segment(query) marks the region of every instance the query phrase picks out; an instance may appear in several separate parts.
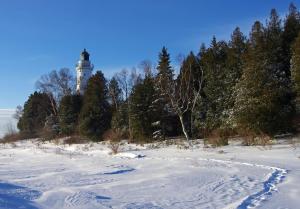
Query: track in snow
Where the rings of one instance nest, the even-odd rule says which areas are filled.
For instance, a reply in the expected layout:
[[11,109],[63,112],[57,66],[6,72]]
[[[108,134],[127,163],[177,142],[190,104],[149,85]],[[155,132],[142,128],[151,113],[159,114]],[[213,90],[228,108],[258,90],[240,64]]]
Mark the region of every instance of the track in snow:
[[[283,181],[286,176],[288,172],[286,169],[281,168],[277,167],[258,164],[241,162],[225,160],[212,159],[202,158],[198,158],[199,161],[214,162],[224,164],[238,165],[245,166],[256,167],[264,169],[271,170],[272,172],[268,175],[267,179],[263,183],[263,189],[256,193],[243,198],[243,200],[236,203],[231,204],[231,206],[235,207],[238,209],[245,209],[258,207],[262,202],[268,199],[272,194],[272,193],[277,191],[277,189],[276,185],[277,185]],[[151,159],[163,159],[165,160],[169,158],[166,158],[165,158],[156,157]],[[178,158],[174,157],[176,158],[170,158],[171,159],[181,159],[183,158]],[[188,157],[184,159],[190,160],[193,158],[188,158]]]
[[200,159],[206,161],[210,161],[222,163],[228,163],[232,164],[249,166],[253,167],[257,167],[269,170],[272,170],[272,173],[269,174],[267,180],[263,182],[263,189],[260,191],[254,194],[247,196],[237,207],[237,209],[243,209],[254,208],[258,206],[269,197],[273,194],[272,193],[277,191],[277,189],[276,185],[277,185],[282,182],[288,172],[287,170],[277,167],[262,165],[258,164],[246,163],[230,161],[211,159]]

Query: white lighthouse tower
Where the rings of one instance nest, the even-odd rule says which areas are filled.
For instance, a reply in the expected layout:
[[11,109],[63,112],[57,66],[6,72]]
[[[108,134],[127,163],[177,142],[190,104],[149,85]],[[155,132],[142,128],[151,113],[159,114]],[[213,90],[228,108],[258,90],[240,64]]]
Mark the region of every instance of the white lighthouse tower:
[[91,63],[89,59],[89,53],[84,49],[80,56],[80,61],[79,59],[77,66],[76,64],[77,78],[77,85],[76,87],[77,93],[82,94],[84,94],[84,92],[87,86],[87,83],[92,74],[93,69],[94,67]]

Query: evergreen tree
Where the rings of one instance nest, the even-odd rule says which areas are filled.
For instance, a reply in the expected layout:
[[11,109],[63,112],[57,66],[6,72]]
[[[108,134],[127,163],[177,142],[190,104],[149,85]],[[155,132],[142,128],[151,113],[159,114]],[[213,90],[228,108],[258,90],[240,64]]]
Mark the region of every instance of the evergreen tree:
[[288,121],[292,108],[284,100],[288,91],[282,83],[282,79],[279,78],[282,74],[280,60],[280,48],[276,45],[281,43],[272,43],[272,40],[280,41],[280,22],[275,11],[273,9],[266,30],[260,22],[256,22],[253,27],[250,36],[250,46],[245,58],[245,65],[242,77],[236,87],[235,118],[238,126],[246,131],[250,131],[257,135],[264,134],[273,135],[287,128]]
[[[195,117],[198,113],[195,110],[196,105],[199,101],[196,97],[200,98],[200,96],[199,95],[195,95],[196,92],[202,93],[200,89],[202,88],[202,74],[201,67],[200,63],[198,59],[193,53],[194,52],[190,52],[190,53],[183,61],[178,78],[177,77],[178,86],[181,86],[181,89],[187,89],[184,93],[188,95],[190,101],[195,101],[193,105],[191,105],[189,109],[185,112],[184,117],[184,123],[185,123],[189,133],[192,138],[193,138],[194,134],[194,123]],[[193,100],[196,99],[197,101]],[[181,101],[184,102],[186,101]]]
[[146,76],[142,83],[137,84],[133,89],[130,99],[131,103],[130,114],[130,118],[131,124],[130,124],[132,131],[132,136],[134,140],[138,140],[145,141],[152,139],[154,130],[153,123],[155,123],[158,118],[155,111],[153,111],[153,102],[155,99],[155,92],[154,81],[152,77]]
[[289,7],[289,12],[285,19],[284,24],[284,29],[282,35],[282,43],[283,57],[284,71],[285,69],[287,75],[290,76],[290,61],[292,56],[292,52],[291,50],[292,46],[300,31],[300,15],[296,7],[292,2]]
[[98,141],[96,140],[101,140],[103,133],[110,128],[111,116],[111,108],[108,102],[108,92],[106,84],[106,81],[102,72],[99,71],[89,79],[86,90],[84,96],[82,109],[80,113],[79,120],[79,128],[80,134],[89,137],[93,140]]
[[247,40],[245,36],[243,34],[238,27],[232,32],[231,39],[229,43],[229,47],[227,59],[226,63],[227,67],[226,78],[229,85],[230,92],[232,92],[232,89],[240,78],[242,74],[243,68],[243,56],[246,52],[247,48]]
[[170,56],[165,47],[163,47],[161,52],[159,55],[159,60],[157,68],[158,72],[157,77],[160,84],[160,88],[168,88],[167,84],[169,80],[172,80],[174,75],[172,74],[174,73],[172,68],[170,64],[171,63],[170,58]]
[[211,43],[210,49],[209,47],[205,54],[201,58],[201,62],[203,66],[204,70],[204,95],[206,108],[205,119],[205,125],[207,130],[210,131],[220,127],[228,114],[224,114],[226,102],[226,97],[228,93],[226,91],[226,64],[228,53],[228,46],[225,41],[221,41],[217,42],[215,36]]
[[68,135],[72,134],[76,131],[78,123],[78,119],[79,115],[82,105],[82,97],[83,96],[75,94],[77,95],[67,95],[62,98],[60,104],[58,112],[59,117],[59,121],[61,132],[62,134],[66,134]]
[[284,121],[284,124],[277,128],[278,132],[286,131],[291,129],[291,121],[294,110],[292,88],[290,77],[290,67],[285,65],[285,60],[286,56],[283,49],[282,45],[283,39],[283,31],[281,27],[281,20],[275,9],[272,9],[270,17],[267,23],[266,34],[266,50],[267,56],[265,61],[267,69],[266,69],[272,77],[272,81],[276,87],[273,91],[274,95],[275,94],[273,103],[276,116],[272,122],[277,123],[277,119],[279,121]]
[[120,87],[119,86],[117,79],[114,77],[110,80],[108,89],[109,91],[109,95],[112,105],[113,112],[118,111],[120,103],[121,103],[122,99],[122,91]]
[[53,114],[52,109],[52,104],[47,94],[46,93],[42,93],[34,92],[34,93],[30,95],[28,99],[25,103],[24,106],[23,113],[18,122],[18,127],[22,134],[23,134],[29,137],[34,137],[38,136],[38,133],[44,128],[47,117]]
[[160,116],[159,125],[164,139],[166,135],[173,135],[176,128],[174,126],[174,117],[176,117],[172,112],[168,103],[168,100],[167,95],[164,94],[166,88],[170,88],[168,85],[169,81],[174,79],[173,78],[174,74],[173,70],[171,66],[170,56],[165,47],[163,47],[162,50],[159,55],[159,59],[157,69],[158,73],[157,73],[155,86],[156,98],[153,105],[154,105],[157,112],[159,112]]
[[294,92],[296,93],[296,104],[298,114],[299,112],[299,107],[300,87],[300,32],[299,35],[296,40],[293,46],[293,52],[291,62],[291,77],[292,79]]
[[223,116],[222,126],[228,128],[232,128],[232,117],[234,105],[235,97],[234,93],[234,89],[237,83],[240,79],[242,74],[244,65],[243,61],[243,57],[246,52],[247,48],[247,39],[243,34],[238,27],[232,33],[227,56],[226,60],[225,75],[224,80],[225,78],[225,85],[224,92],[225,96]]

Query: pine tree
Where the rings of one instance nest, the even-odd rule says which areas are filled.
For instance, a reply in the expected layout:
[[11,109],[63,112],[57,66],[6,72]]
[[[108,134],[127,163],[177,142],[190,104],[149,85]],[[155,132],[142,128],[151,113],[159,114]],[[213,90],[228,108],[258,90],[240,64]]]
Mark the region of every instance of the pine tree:
[[88,137],[96,141],[101,140],[102,136],[106,130],[110,129],[111,115],[111,108],[108,102],[108,92],[106,84],[106,81],[102,72],[99,71],[89,79],[86,90],[84,96],[82,109],[80,113],[79,122],[79,128],[80,134]]
[[53,114],[52,109],[52,104],[47,94],[46,93],[42,93],[34,92],[34,93],[30,95],[28,99],[25,103],[24,106],[23,113],[18,122],[18,127],[22,134],[29,137],[37,137],[39,132],[44,128],[47,117]]
[[82,96],[80,95],[67,95],[62,98],[60,104],[58,112],[60,129],[61,129],[61,133],[64,134],[68,135],[72,134],[76,131],[78,123],[78,119],[79,115],[82,105]]

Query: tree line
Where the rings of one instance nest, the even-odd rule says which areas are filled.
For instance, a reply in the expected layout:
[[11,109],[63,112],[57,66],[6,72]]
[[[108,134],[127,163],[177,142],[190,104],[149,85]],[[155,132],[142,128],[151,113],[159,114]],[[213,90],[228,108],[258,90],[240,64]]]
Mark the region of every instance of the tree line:
[[163,47],[158,57],[158,64],[154,67],[150,61],[143,61],[139,67],[143,69],[143,73],[139,73],[135,70],[130,71],[124,70],[115,74],[110,80],[106,79],[101,71],[96,72],[89,80],[84,95],[77,94],[74,89],[74,78],[68,69],[63,69],[58,72],[54,71],[41,77],[37,84],[38,91],[34,92],[25,103],[23,108],[19,108],[19,120],[18,127],[21,133],[27,136],[39,136],[40,132],[52,137],[67,135],[80,135],[96,141],[103,140],[105,133],[109,130],[118,131],[124,137],[136,142],[158,140],[162,140],[168,137],[184,135],[187,140],[215,135],[226,144],[226,138],[236,135],[256,137],[272,137],[279,134],[296,132],[297,126],[297,118],[299,110],[300,80],[300,16],[299,12],[294,4],[290,4],[289,11],[285,18],[281,19],[275,9],[272,9],[270,15],[265,24],[258,21],[254,23],[248,37],[243,34],[238,27],[233,32],[229,41],[218,40],[214,36],[209,46],[201,45],[198,53],[191,52],[181,60],[179,73],[175,73],[167,48]]

